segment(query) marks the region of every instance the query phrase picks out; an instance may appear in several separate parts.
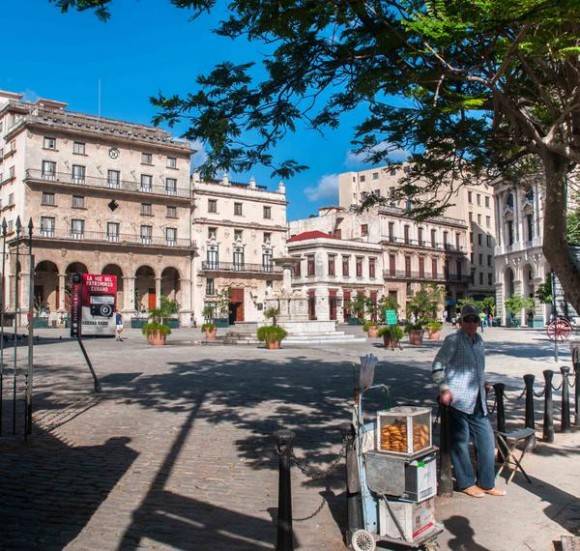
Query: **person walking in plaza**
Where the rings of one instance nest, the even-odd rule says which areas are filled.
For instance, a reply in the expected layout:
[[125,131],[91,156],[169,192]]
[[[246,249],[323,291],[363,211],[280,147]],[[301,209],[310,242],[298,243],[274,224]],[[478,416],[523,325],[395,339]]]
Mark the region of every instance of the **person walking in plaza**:
[[[505,491],[495,488],[495,441],[486,406],[485,353],[483,340],[477,332],[481,322],[477,309],[471,305],[465,305],[460,313],[460,329],[446,337],[433,362],[432,375],[434,382],[439,385],[439,400],[442,405],[449,406],[450,418],[451,458],[458,490],[472,497],[480,498],[486,495],[499,496],[505,495]],[[477,477],[475,476],[469,450],[470,439],[473,440],[477,454]]]
[[122,315],[117,309],[114,314],[115,318],[115,336],[117,341],[122,342],[122,339],[123,340],[121,336],[124,328]]

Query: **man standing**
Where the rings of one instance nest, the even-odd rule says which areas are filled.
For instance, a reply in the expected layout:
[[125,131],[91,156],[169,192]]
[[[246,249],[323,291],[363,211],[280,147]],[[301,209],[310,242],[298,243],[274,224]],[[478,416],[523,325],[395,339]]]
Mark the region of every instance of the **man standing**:
[[[460,314],[460,329],[446,338],[433,363],[432,374],[434,382],[439,385],[439,403],[450,407],[451,456],[457,487],[462,492],[472,497],[482,498],[487,494],[494,496],[503,496],[506,492],[495,488],[495,449],[494,436],[489,419],[486,403],[485,362],[485,351],[482,338],[477,334],[480,318],[477,309],[471,305],[465,305]],[[469,449],[470,438],[473,440],[477,453],[477,479],[474,474]]]
[[123,321],[122,314],[118,311],[116,310],[114,315],[115,317],[115,332],[116,340],[120,342],[123,340],[121,336],[124,328],[123,325]]

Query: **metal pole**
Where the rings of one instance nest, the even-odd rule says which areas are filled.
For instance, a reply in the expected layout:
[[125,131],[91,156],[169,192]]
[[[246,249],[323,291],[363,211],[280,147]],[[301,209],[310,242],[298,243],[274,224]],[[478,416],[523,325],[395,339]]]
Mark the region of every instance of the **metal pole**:
[[451,444],[450,427],[450,416],[449,407],[440,404],[440,475],[438,489],[438,495],[443,496],[452,496],[453,492],[452,465],[450,451]]
[[353,427],[350,423],[344,431],[343,436],[345,440],[346,458],[345,466],[346,478],[348,541],[350,541],[350,537],[359,529],[364,529],[362,513],[362,501],[360,483],[358,472],[356,449],[356,435]]
[[[497,432],[505,432],[506,428],[505,423],[505,410],[504,401],[505,383],[497,383],[493,385],[496,398],[496,414]],[[502,445],[498,443],[498,447],[502,446],[501,452],[505,455],[507,451]],[[498,459],[502,460],[501,459],[501,453],[498,452]]]
[[18,331],[19,290],[19,286],[18,284],[20,275],[19,264],[19,242],[21,227],[20,217],[18,215],[16,222],[16,246],[15,269],[14,312],[14,329],[13,352],[13,416],[12,423],[13,435],[16,435],[16,406],[17,384],[17,371],[18,337],[17,331]]
[[101,388],[100,383],[93,368],[92,363],[84,346],[80,333],[77,338],[80,347],[88,366],[94,381],[94,389],[96,393],[101,392]]
[[570,417],[569,394],[569,385],[568,376],[571,369],[567,366],[562,366],[560,369],[562,377],[562,395],[561,418],[561,432],[570,432]]
[[[552,303],[552,313],[553,321],[556,321],[557,317],[557,309],[555,281],[555,276],[554,271],[550,272],[551,278]],[[555,361],[557,365],[559,361],[558,348],[558,341],[557,326],[556,324],[554,334],[554,341]]]
[[291,481],[290,474],[290,459],[292,451],[292,444],[295,437],[295,433],[288,430],[280,430],[275,433],[277,451],[279,458],[279,484],[277,526],[277,538],[276,551],[294,551],[294,545],[293,540],[292,517]]
[[32,242],[33,224],[31,218],[28,225],[28,245],[29,267],[29,284],[28,325],[28,362],[26,376],[26,401],[25,424],[25,438],[32,434],[32,397],[33,375],[33,345],[34,333],[33,322],[34,318],[33,314],[34,310],[34,275],[35,265],[34,258],[32,254]]
[[580,362],[574,364],[575,378],[575,426],[580,428]]
[[554,430],[553,409],[552,386],[552,380],[554,373],[552,370],[544,370],[543,373],[545,382],[544,395],[544,408],[543,431],[543,440],[546,442],[554,442]]
[[[523,376],[526,391],[525,414],[525,426],[529,428],[535,429],[534,393],[534,384],[535,376],[532,374],[527,374]],[[535,434],[529,441],[528,449],[533,449],[536,445]]]
[[6,298],[5,281],[6,240],[7,226],[5,218],[2,219],[2,255],[1,268],[2,272],[0,286],[1,292],[0,329],[0,436],[2,435],[3,427],[3,389],[4,367],[4,318]]

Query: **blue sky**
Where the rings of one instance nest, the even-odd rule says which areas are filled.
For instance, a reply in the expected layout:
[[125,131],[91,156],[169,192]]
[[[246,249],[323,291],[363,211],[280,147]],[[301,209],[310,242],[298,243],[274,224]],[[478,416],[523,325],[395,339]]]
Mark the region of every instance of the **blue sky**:
[[[193,89],[196,76],[211,69],[215,64],[225,60],[237,62],[257,61],[264,49],[259,44],[237,43],[217,36],[211,32],[217,21],[218,13],[191,21],[189,11],[176,8],[167,0],[113,0],[111,8],[112,18],[106,23],[100,22],[93,13],[69,13],[64,15],[47,0],[2,0],[1,20],[5,45],[0,73],[0,89],[26,93],[28,98],[45,97],[67,101],[70,109],[90,113],[98,113],[98,81],[101,80],[102,116],[149,124],[155,112],[148,99],[159,91],[169,94],[186,92]],[[348,170],[360,170],[366,166],[350,152],[349,143],[356,120],[356,114],[346,114],[339,130],[327,132],[324,136],[310,131],[302,131],[289,137],[272,152],[277,159],[294,158],[311,168],[287,182],[289,203],[288,213],[289,219],[304,217],[316,211],[317,207],[337,203],[336,174]],[[246,181],[252,175],[262,184],[274,188],[278,182],[269,178],[270,168],[256,167],[250,174],[229,174],[231,180]],[[171,131],[178,135],[186,128],[182,125]]]

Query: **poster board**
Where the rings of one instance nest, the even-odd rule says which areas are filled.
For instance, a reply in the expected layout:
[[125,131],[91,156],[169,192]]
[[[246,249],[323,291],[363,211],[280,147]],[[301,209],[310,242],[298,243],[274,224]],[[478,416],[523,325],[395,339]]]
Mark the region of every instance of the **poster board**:
[[101,335],[114,336],[117,287],[117,276],[108,274],[92,274],[82,273],[81,294],[82,311],[81,320],[81,327],[82,335]]
[[384,316],[385,314],[385,320],[386,324],[390,326],[393,325],[397,325],[398,324],[398,320],[397,311],[393,309],[385,309]]

